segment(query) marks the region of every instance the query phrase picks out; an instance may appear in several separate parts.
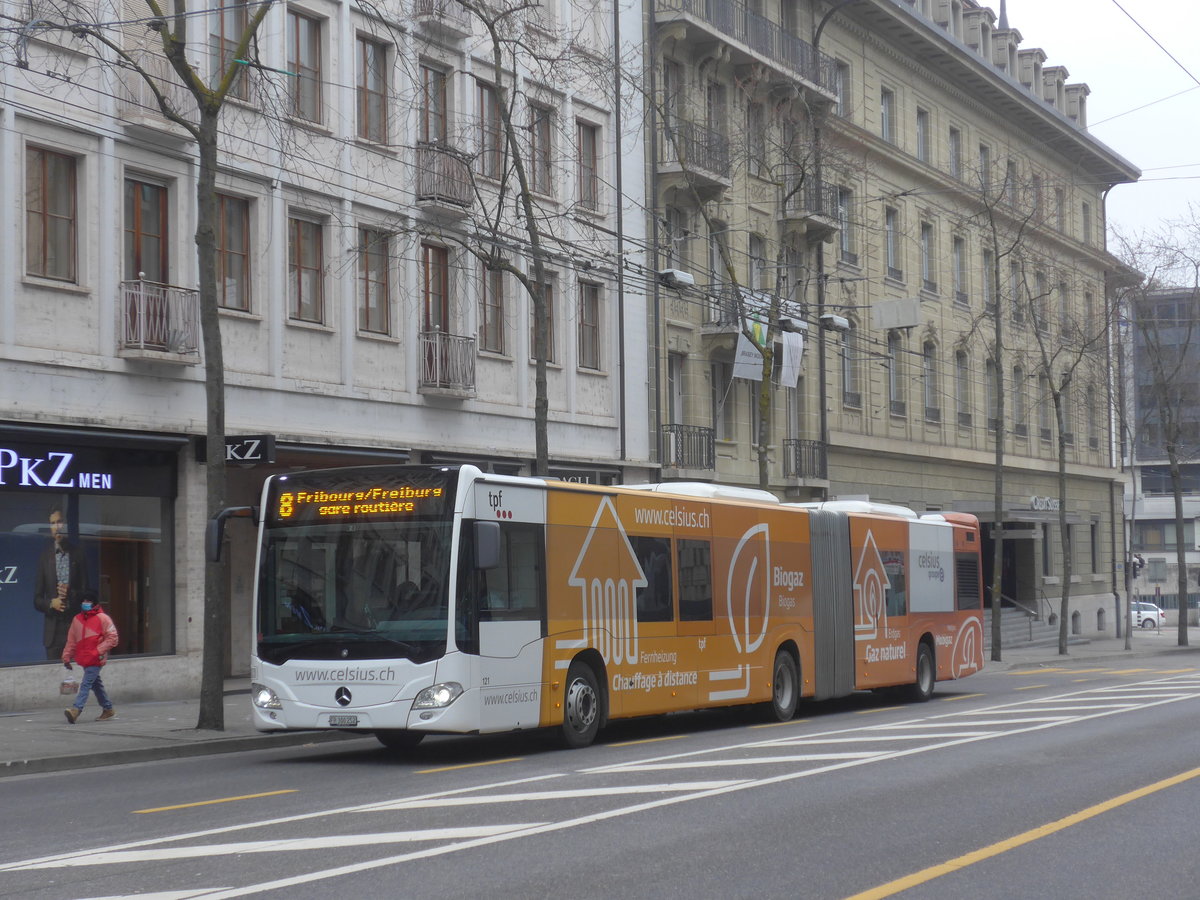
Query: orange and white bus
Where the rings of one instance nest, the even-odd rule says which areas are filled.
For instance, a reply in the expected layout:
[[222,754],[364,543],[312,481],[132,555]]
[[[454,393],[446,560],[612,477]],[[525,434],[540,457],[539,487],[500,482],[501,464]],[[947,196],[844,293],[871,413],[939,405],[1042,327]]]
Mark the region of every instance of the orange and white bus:
[[901,687],[915,700],[927,700],[937,681],[962,677],[982,668],[980,538],[975,517],[952,513],[919,516],[901,507],[852,502],[799,505],[781,503],[767,492],[702,484],[595,487],[534,478],[488,475],[467,467],[390,466],[337,469],[272,476],[263,488],[254,608],[253,715],[258,729],[347,729],[373,733],[388,747],[412,746],[427,733],[486,733],[557,727],[568,746],[586,746],[609,719],[756,703],[779,721],[792,717],[801,698],[828,699],[858,690]]

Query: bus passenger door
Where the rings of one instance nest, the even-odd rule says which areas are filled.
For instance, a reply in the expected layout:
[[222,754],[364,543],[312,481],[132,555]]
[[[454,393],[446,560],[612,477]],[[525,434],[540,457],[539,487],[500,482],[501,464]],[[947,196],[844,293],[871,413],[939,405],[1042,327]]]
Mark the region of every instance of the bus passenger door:
[[462,594],[464,602],[472,606],[477,620],[478,649],[476,682],[480,692],[480,731],[485,732],[537,727],[540,713],[543,640],[546,630],[544,527],[540,523],[501,523],[500,564],[484,571],[472,567],[466,576],[474,581]]

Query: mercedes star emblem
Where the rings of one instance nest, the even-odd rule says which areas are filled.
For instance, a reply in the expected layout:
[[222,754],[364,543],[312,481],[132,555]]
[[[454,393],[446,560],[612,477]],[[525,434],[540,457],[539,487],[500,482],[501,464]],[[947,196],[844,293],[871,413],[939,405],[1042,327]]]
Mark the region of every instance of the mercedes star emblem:
[[346,687],[342,686],[337,689],[335,693],[335,699],[338,704],[344,707],[350,705],[352,698],[352,694]]

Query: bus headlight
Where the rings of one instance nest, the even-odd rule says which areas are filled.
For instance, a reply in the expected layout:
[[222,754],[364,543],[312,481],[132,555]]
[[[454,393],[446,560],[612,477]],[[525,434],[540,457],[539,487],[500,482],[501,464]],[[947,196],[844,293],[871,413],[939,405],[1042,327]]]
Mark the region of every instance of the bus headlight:
[[253,704],[257,707],[263,709],[282,709],[282,705],[279,699],[273,690],[261,684],[251,684],[251,695]]
[[413,703],[413,709],[438,709],[447,707],[463,693],[463,688],[460,684],[453,682],[446,682],[433,685],[419,692]]

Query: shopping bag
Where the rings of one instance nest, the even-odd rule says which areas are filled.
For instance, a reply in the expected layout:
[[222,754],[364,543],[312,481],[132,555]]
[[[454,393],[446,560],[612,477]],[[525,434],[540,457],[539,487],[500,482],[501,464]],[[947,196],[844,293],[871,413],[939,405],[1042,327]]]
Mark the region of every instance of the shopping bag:
[[74,695],[78,693],[80,683],[76,671],[72,669],[63,669],[59,684],[59,693],[62,695]]

